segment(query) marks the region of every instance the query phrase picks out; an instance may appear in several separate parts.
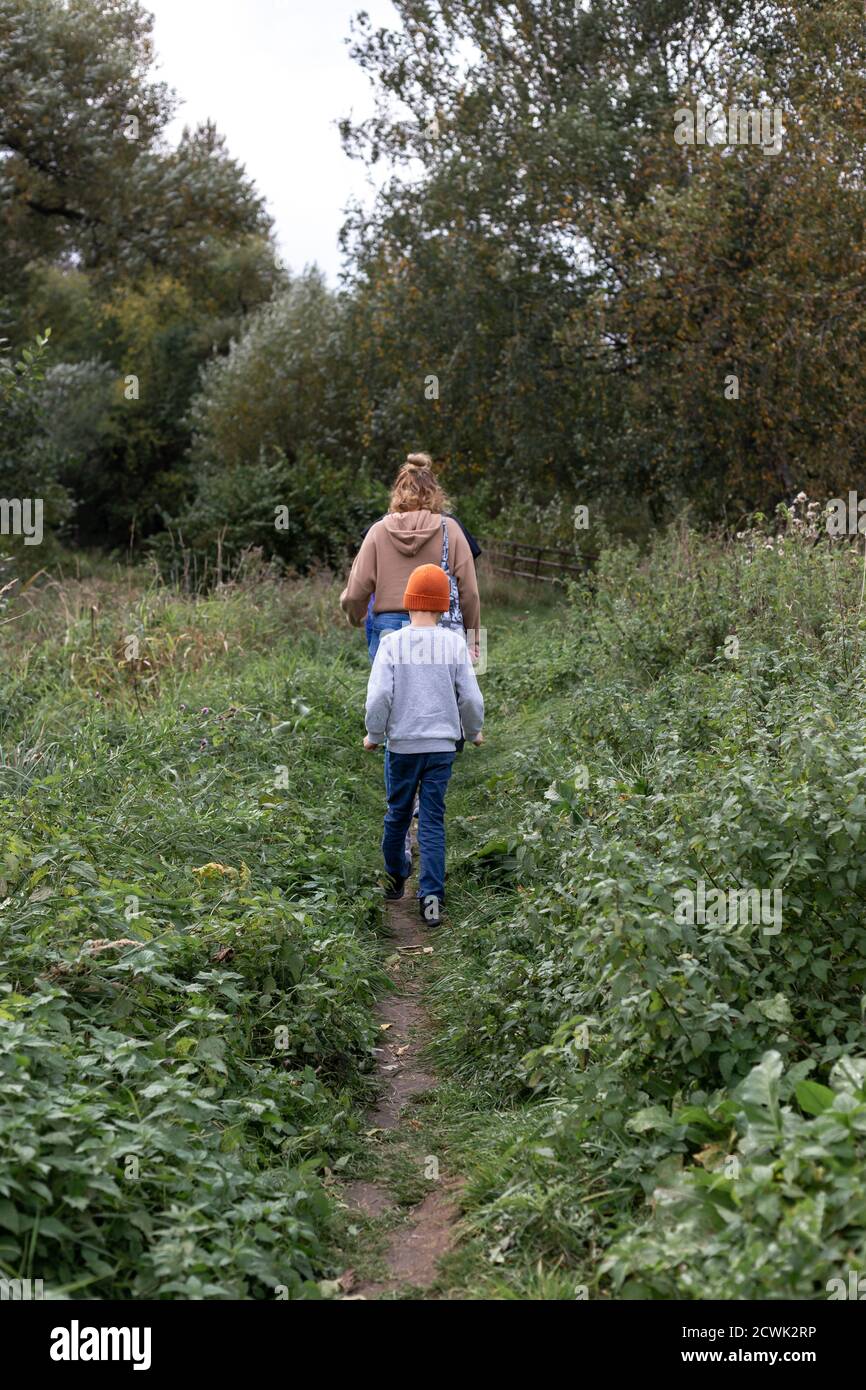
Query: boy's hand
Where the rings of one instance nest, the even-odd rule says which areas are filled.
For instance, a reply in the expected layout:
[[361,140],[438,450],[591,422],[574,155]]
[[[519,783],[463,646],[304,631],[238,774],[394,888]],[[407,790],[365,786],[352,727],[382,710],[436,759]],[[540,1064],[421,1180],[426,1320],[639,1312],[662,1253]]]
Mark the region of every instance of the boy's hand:
[[366,751],[376,751],[380,745],[370,740],[369,736],[365,736],[363,746]]
[[484,738],[483,733],[479,733],[473,740],[473,745],[479,746],[484,743]]

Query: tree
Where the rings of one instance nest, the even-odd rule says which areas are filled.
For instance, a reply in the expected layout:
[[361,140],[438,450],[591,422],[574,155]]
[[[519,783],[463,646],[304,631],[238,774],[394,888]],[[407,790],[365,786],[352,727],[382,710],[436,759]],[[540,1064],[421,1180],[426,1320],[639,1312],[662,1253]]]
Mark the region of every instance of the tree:
[[203,373],[201,390],[192,407],[193,457],[198,467],[241,468],[258,458],[281,451],[290,463],[311,450],[342,463],[354,455],[357,446],[352,409],[353,366],[347,359],[344,299],[329,291],[321,274],[315,268],[296,279],[274,301],[260,308],[225,356],[212,360]]
[[[375,453],[414,424],[457,468],[544,495],[554,487],[605,497],[612,511],[649,502],[658,517],[690,498],[708,517],[770,503],[797,483],[839,487],[857,468],[863,445],[863,119],[864,34],[861,5],[848,0],[830,7],[811,0],[750,0],[699,7],[682,0],[480,0],[397,0],[400,28],[392,33],[359,21],[354,54],[375,81],[380,105],[371,120],[343,128],[348,150],[372,164],[386,158],[395,171],[371,214],[354,210],[345,240],[354,255],[359,341],[365,353],[364,439]],[[786,132],[778,154],[738,142],[725,149],[677,143],[677,111],[706,105],[782,108]],[[439,402],[429,405],[420,394],[423,376],[439,369]],[[739,394],[724,394],[731,376],[738,377]]]
[[5,93],[0,116],[0,280],[4,288],[0,316],[13,340],[23,343],[45,320],[54,323],[57,358],[49,383],[53,409],[45,427],[58,456],[59,476],[78,502],[76,532],[83,542],[126,543],[132,528],[140,535],[160,525],[163,512],[176,510],[192,490],[186,454],[190,436],[186,416],[201,366],[216,353],[226,352],[246,317],[284,284],[262,199],[210,121],[184,133],[175,149],[166,144],[165,128],[176,107],[175,95],[151,76],[153,16],[135,0],[0,0],[0,82]]
[[[43,527],[55,526],[68,516],[71,505],[69,496],[57,478],[57,458],[43,427],[44,415],[43,401],[48,356],[50,329],[46,329],[14,359],[5,341],[0,338],[0,497],[6,500],[38,502],[43,506]],[[2,541],[3,551],[17,550],[22,542],[4,534]]]
[[351,348],[346,297],[329,292],[322,276],[314,267],[251,317],[245,332],[224,357],[213,359],[206,368],[192,408],[193,442],[191,453],[198,487],[189,508],[170,519],[185,542],[212,555],[217,541],[228,558],[247,545],[255,545],[295,567],[304,569],[317,560],[337,566],[357,545],[364,530],[387,507],[387,490],[361,466],[354,407],[358,384]]
[[210,122],[184,134],[176,150],[165,145],[164,130],[176,107],[175,95],[151,77],[153,16],[135,0],[0,0],[0,81],[4,95],[0,117],[0,212],[4,223],[2,283],[15,285],[32,259],[66,257],[111,279],[150,265],[181,273],[197,262],[202,239],[232,241],[249,235],[268,236],[271,224],[258,194]]

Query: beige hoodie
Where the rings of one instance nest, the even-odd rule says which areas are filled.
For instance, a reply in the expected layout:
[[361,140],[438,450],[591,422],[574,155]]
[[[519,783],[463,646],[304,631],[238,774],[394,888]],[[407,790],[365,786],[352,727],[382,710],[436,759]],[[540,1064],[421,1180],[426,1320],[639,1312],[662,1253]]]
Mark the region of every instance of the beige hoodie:
[[[375,592],[374,613],[402,611],[406,583],[413,570],[423,564],[440,565],[442,556],[442,516],[425,509],[402,513],[390,513],[370,528],[353,563],[346,587],[341,596],[341,607],[353,625],[360,626],[364,620],[370,595]],[[480,605],[473,556],[463,533],[454,518],[444,518],[448,533],[450,570],[457,582],[465,627],[477,631],[480,625]]]

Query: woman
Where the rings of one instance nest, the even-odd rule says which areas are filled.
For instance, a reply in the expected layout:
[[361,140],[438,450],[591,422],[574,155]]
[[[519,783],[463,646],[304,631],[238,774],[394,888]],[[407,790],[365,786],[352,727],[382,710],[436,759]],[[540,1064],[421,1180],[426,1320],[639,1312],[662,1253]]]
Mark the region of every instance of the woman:
[[446,514],[449,503],[434,474],[429,454],[410,454],[400,470],[393,486],[388,514],[369,529],[353,564],[340,603],[351,624],[362,626],[372,594],[374,597],[369,643],[370,659],[374,659],[382,633],[402,627],[410,617],[400,606],[408,578],[415,568],[424,564],[442,565],[444,560],[456,586],[460,619],[469,636],[470,648],[476,648],[480,620],[480,605],[473,555],[468,540],[456,519]]

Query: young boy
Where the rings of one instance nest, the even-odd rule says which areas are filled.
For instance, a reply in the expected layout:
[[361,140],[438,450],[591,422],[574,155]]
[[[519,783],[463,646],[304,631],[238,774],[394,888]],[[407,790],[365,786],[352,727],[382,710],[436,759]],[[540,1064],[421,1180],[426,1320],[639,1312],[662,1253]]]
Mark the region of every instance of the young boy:
[[483,700],[463,636],[439,625],[439,617],[449,609],[449,578],[440,567],[429,563],[412,571],[402,600],[410,616],[409,625],[382,636],[368,682],[365,749],[373,751],[387,740],[388,800],[382,844],[386,873],[386,899],[401,899],[412,867],[405,850],[416,790],[420,804],[418,835],[421,857],[419,896],[422,917],[429,927],[439,926],[444,895],[445,859],[445,795],[455,755],[455,746],[461,735],[477,744],[482,743]]

